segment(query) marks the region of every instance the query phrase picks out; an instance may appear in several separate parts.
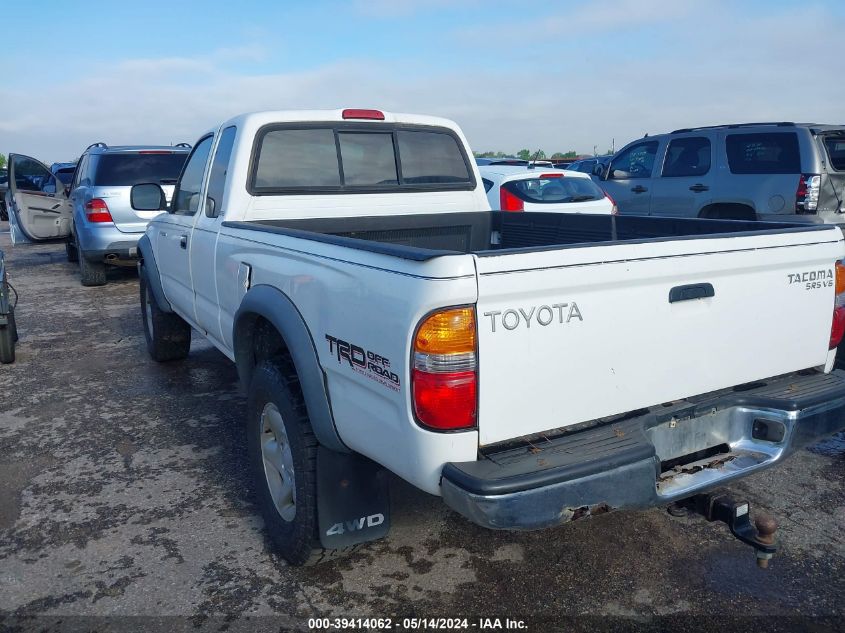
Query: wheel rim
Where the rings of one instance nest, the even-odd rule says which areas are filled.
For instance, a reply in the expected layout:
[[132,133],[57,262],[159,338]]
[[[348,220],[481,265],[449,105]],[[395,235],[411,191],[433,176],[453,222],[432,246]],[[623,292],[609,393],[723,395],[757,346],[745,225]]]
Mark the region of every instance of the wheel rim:
[[146,328],[151,340],[154,338],[153,331],[152,306],[152,301],[151,292],[149,286],[147,286],[145,294],[145,304],[144,306],[146,318]]
[[282,416],[275,404],[267,403],[262,412],[260,422],[260,439],[264,470],[267,486],[276,509],[283,520],[292,521],[296,515],[295,482],[292,452]]

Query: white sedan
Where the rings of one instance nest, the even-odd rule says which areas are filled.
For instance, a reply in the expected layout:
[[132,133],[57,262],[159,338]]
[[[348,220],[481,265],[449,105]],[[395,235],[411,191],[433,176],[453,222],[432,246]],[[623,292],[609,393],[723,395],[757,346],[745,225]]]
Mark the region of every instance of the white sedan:
[[548,168],[499,165],[484,165],[479,168],[491,208],[514,212],[535,211],[598,214],[617,214],[616,203],[585,173]]

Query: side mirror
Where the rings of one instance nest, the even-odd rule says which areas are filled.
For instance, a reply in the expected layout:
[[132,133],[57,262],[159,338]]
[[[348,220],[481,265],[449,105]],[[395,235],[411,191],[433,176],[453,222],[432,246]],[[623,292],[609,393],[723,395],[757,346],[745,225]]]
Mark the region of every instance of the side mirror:
[[131,189],[130,194],[130,202],[132,209],[140,211],[161,211],[167,209],[166,197],[163,190],[158,184],[152,183],[135,184]]

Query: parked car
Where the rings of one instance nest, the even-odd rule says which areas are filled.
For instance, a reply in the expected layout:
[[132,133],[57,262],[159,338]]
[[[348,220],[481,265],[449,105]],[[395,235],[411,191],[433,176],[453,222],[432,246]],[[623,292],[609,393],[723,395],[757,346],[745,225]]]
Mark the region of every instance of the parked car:
[[[131,202],[141,212],[159,212],[139,242],[141,315],[149,354],[158,362],[185,358],[195,329],[235,363],[247,396],[245,433],[257,499],[269,537],[291,564],[306,564],[386,534],[390,524],[386,469],[435,496],[472,522],[494,529],[538,529],[617,509],[666,505],[777,464],[800,446],[845,427],[845,373],[829,373],[845,326],[845,308],[836,308],[835,295],[845,289],[845,269],[834,264],[845,256],[841,230],[827,225],[767,225],[711,220],[490,211],[478,169],[461,130],[447,119],[364,110],[253,113],[235,117],[203,135],[192,150],[169,207],[158,184],[134,185]],[[721,502],[719,518],[764,558],[775,550],[770,531],[748,524],[749,505]]]
[[512,166],[488,166],[479,166],[480,172],[491,208],[507,211],[534,211],[608,214],[615,213],[615,204],[592,180],[588,174],[567,171],[550,168],[532,168]]
[[606,155],[604,156],[598,156],[575,161],[565,167],[565,169],[590,174],[598,173],[597,170],[597,166],[606,167],[613,155]]
[[599,176],[603,188],[613,197],[622,213],[750,220],[845,223],[845,126],[781,122],[777,123],[751,123],[680,129],[668,134],[649,136],[630,143],[618,152]]
[[65,187],[70,187],[77,164],[76,162],[65,162],[63,163],[53,163],[51,166],[51,172],[58,177],[58,178]]
[[476,158],[475,161],[478,166],[491,165],[501,165],[524,166],[528,165],[530,161],[517,158],[507,158]]
[[8,214],[6,202],[6,194],[8,190],[8,168],[0,168],[0,220],[4,221],[8,221]]
[[[97,286],[106,284],[106,265],[135,265],[137,258],[137,242],[155,213],[134,211],[128,197],[132,186],[139,183],[153,182],[161,185],[169,200],[191,146],[128,146],[110,147],[103,143],[96,143],[87,148],[82,155],[67,194],[65,188],[53,173],[42,164],[31,158],[14,154],[10,156],[14,201],[13,214],[18,230],[12,233],[16,242],[66,238],[66,250],[68,261],[79,263],[81,282],[83,286]],[[44,196],[54,199],[49,208],[44,209]]]

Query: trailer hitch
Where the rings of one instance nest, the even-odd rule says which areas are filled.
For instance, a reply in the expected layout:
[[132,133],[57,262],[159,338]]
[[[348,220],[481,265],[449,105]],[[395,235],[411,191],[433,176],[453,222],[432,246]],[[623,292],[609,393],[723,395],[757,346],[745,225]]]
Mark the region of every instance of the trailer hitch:
[[775,535],[778,526],[774,518],[766,514],[758,513],[754,525],[751,524],[750,513],[750,505],[747,501],[737,502],[727,490],[722,489],[707,493],[699,494],[680,502],[679,505],[686,507],[701,515],[709,521],[720,521],[727,524],[734,537],[755,549],[758,568],[767,568],[769,561],[777,550]]

